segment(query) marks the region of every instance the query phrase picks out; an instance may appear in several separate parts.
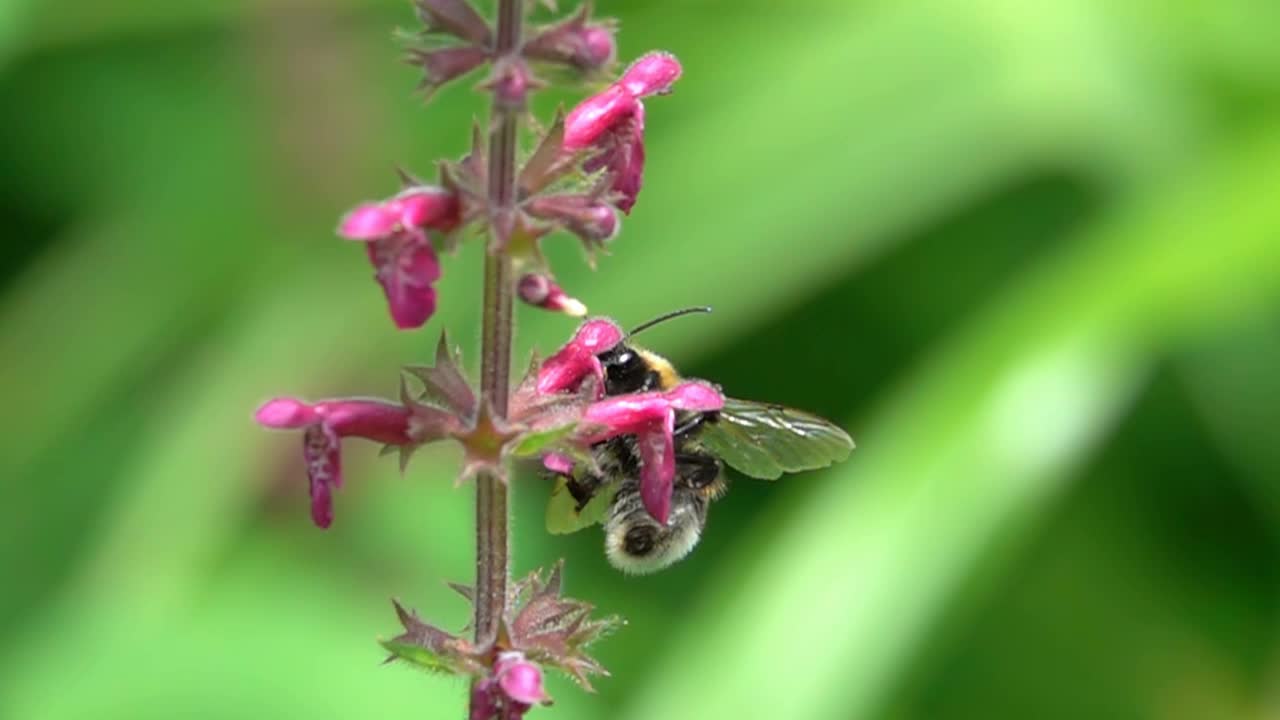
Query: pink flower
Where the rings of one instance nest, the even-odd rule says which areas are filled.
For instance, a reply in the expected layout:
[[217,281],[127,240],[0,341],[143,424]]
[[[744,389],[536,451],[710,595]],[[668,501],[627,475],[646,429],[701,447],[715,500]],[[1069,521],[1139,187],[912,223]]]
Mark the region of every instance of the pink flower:
[[562,146],[567,153],[590,148],[597,152],[584,163],[584,169],[591,173],[604,168],[611,176],[611,188],[618,196],[616,206],[628,215],[641,189],[644,158],[643,134],[644,128],[644,108],[641,98],[656,94],[668,93],[683,70],[676,58],[669,53],[650,52],[633,63],[619,80],[601,92],[584,100],[566,116]]
[[606,203],[589,196],[571,194],[540,195],[527,202],[525,208],[530,215],[563,226],[576,235],[589,247],[602,243],[614,237],[617,233],[619,224],[614,210]]
[[538,666],[527,660],[523,654],[517,651],[508,651],[500,654],[494,668],[496,678],[504,694],[513,701],[527,705],[547,702],[549,698],[543,686],[542,672]]
[[493,674],[477,681],[473,686],[469,720],[520,720],[534,704],[550,705],[551,699],[543,686],[543,676],[540,667],[527,659],[521,651],[508,650],[499,653],[493,668]]
[[436,291],[432,285],[440,276],[440,265],[428,234],[429,230],[449,232],[460,223],[460,206],[456,195],[444,189],[435,187],[413,187],[385,201],[360,205],[346,215],[340,224],[338,234],[348,239],[366,242],[368,256],[376,271],[375,276],[384,291],[393,320],[400,329],[410,329],[422,326],[436,309]]
[[588,376],[594,376],[597,381],[597,398],[604,393],[604,369],[597,356],[615,346],[623,340],[625,334],[616,324],[604,319],[591,319],[582,324],[568,343],[543,363],[539,369],[536,386],[537,393],[547,394],[577,389],[582,380]]
[[342,485],[340,438],[351,436],[364,438],[390,445],[406,446],[416,443],[412,410],[400,405],[378,400],[333,400],[309,404],[292,398],[284,397],[270,400],[257,410],[254,417],[259,424],[274,429],[304,429],[304,454],[310,486],[312,520],[321,528],[328,528],[333,520],[331,490]]
[[526,42],[523,48],[524,55],[532,59],[569,65],[583,71],[595,71],[611,65],[616,57],[615,24],[607,21],[602,23],[590,23],[590,7],[588,3],[583,3],[576,14],[557,24],[546,27]]
[[517,292],[521,300],[531,305],[577,317],[585,316],[588,308],[578,300],[567,295],[559,285],[548,276],[537,273],[528,273],[521,278],[517,286]]
[[585,424],[599,428],[585,436],[585,441],[593,443],[621,435],[635,435],[641,459],[641,497],[647,511],[658,522],[665,524],[669,516],[675,469],[674,444],[674,426],[677,412],[707,412],[722,409],[724,402],[722,394],[708,383],[689,380],[666,392],[651,392],[605,398],[589,406],[581,419]]

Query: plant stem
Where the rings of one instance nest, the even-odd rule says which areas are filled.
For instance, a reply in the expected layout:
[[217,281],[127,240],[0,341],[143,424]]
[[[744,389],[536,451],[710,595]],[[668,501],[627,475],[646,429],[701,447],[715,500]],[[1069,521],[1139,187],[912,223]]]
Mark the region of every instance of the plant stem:
[[[487,644],[496,638],[506,601],[509,574],[508,515],[508,489],[506,484],[491,472],[478,476],[476,502],[477,540],[474,629],[477,643]],[[497,418],[506,417],[513,327],[512,317],[514,282],[510,257],[503,249],[486,254],[484,274],[481,385],[482,402],[488,402]],[[492,232],[503,233],[509,230],[514,211],[516,150],[518,115],[516,111],[495,101],[492,107],[490,122],[488,178],[488,202]],[[523,0],[499,0],[494,57],[500,58],[518,49],[522,30]]]

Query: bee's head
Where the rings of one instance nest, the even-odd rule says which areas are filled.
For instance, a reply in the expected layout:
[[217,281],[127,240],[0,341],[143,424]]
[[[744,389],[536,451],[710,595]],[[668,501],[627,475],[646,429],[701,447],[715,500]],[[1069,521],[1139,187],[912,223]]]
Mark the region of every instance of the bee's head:
[[623,342],[598,356],[605,372],[605,394],[611,396],[643,391],[650,389],[653,384],[652,371],[644,356],[634,348]]

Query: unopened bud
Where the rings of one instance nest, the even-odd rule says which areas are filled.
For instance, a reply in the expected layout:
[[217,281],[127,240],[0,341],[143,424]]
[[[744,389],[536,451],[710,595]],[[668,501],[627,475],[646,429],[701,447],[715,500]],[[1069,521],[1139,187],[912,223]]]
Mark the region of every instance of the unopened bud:
[[517,287],[517,292],[522,301],[528,304],[557,312],[561,312],[574,317],[581,317],[587,315],[587,308],[582,302],[567,295],[558,284],[548,276],[537,273],[528,273],[521,278]]

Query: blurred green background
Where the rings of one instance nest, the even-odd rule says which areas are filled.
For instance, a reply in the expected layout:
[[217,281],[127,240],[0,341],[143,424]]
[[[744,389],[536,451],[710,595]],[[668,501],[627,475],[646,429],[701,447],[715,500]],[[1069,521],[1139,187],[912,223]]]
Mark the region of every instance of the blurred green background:
[[[1259,718],[1280,716],[1280,4],[1270,0],[1152,2],[1091,0],[937,2],[601,0],[601,11],[622,18],[622,58],[666,47],[686,66],[676,94],[649,103],[647,188],[599,272],[586,271],[570,238],[551,243],[561,281],[595,310],[629,325],[678,306],[712,304],[717,313],[655,329],[646,342],[734,395],[806,407],[843,422],[861,445],[846,465],[773,484],[741,480],[714,510],[700,550],[660,577],[624,578],[603,561],[598,530],[557,538],[543,532],[544,483],[523,477],[516,489],[514,539],[518,573],[566,557],[568,591],[631,621],[596,649],[614,675],[588,696],[555,679],[552,718]],[[0,1],[0,210],[7,218],[0,266],[0,393],[10,405],[0,444],[0,718],[460,718],[463,684],[381,665],[375,638],[396,632],[391,595],[453,629],[467,612],[443,581],[471,579],[471,492],[449,482],[458,458],[448,447],[419,453],[405,479],[369,445],[347,444],[348,478],[331,532],[310,527],[298,438],[256,429],[249,413],[269,395],[394,394],[397,365],[426,360],[444,326],[476,361],[480,260],[474,246],[446,262],[440,313],[421,333],[395,333],[361,251],[332,236],[338,216],[356,202],[393,193],[397,163],[429,175],[435,157],[459,155],[484,101],[463,82],[424,106],[390,32],[414,24],[405,0]],[[517,361],[565,340],[573,320],[522,310]],[[542,97],[541,116],[580,92]]]

